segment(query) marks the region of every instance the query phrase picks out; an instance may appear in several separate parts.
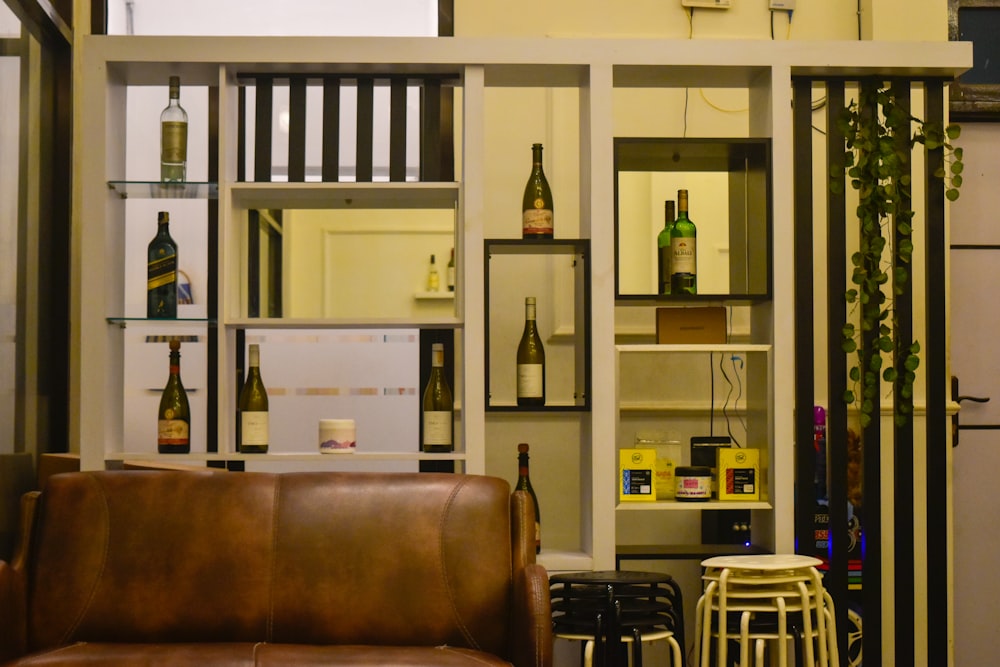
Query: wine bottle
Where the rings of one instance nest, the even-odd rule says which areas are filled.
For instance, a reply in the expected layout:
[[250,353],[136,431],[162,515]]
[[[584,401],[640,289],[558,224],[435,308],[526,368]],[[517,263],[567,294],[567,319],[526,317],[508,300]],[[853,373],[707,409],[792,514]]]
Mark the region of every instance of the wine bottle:
[[169,79],[169,102],[160,114],[161,140],[161,155],[160,159],[161,181],[168,182],[182,182],[186,180],[186,166],[188,119],[186,111],[182,108],[179,102],[179,77],[172,75]]
[[539,143],[532,144],[532,156],[533,166],[524,191],[522,209],[522,238],[527,239],[553,239],[553,226],[554,210],[552,194],[543,169],[542,160],[543,145]]
[[658,295],[669,295],[671,291],[671,266],[672,244],[671,235],[675,218],[675,205],[673,200],[665,200],[665,211],[664,226],[657,236],[657,247],[658,271],[657,275],[658,287]]
[[249,370],[239,397],[240,433],[239,452],[244,453],[267,453],[269,440],[269,425],[268,396],[262,380],[259,365],[259,344],[249,344]]
[[696,234],[696,225],[688,218],[688,190],[679,190],[677,202],[677,217],[671,232],[671,294],[697,294],[696,276],[697,272]]
[[536,302],[535,297],[525,297],[525,322],[523,331],[517,351],[517,405],[522,406],[541,406],[545,404],[545,357],[544,348],[536,327]]
[[156,234],[148,246],[147,261],[147,318],[177,318],[177,274],[178,258],[177,245],[170,235],[169,228],[169,213],[161,210],[158,214],[158,226]]
[[180,377],[180,340],[172,339],[169,343],[169,377],[160,399],[158,414],[157,445],[159,453],[164,454],[174,453],[185,454],[190,452],[190,411],[188,399]]
[[444,372],[444,346],[440,343],[432,343],[432,365],[430,375],[423,394],[422,409],[423,437],[421,449],[425,452],[449,452],[453,450],[453,397]]
[[440,290],[440,277],[437,268],[435,254],[430,254],[430,262],[427,277],[427,292],[435,292]]
[[447,288],[449,292],[455,292],[455,287],[456,273],[454,248],[452,248],[450,257],[446,271],[446,278]]
[[531,483],[529,473],[529,445],[521,442],[518,446],[518,459],[519,475],[516,489],[526,491],[532,499],[534,505],[535,527],[535,533],[534,538],[536,554],[540,553],[541,541],[540,516],[540,510],[536,494]]

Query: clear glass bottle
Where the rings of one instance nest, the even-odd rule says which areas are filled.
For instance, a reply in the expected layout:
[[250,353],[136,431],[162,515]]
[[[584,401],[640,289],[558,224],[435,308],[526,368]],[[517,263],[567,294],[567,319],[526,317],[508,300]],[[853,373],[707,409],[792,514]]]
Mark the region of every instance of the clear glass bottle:
[[267,393],[259,369],[260,361],[258,344],[249,344],[249,369],[239,399],[240,434],[239,449],[240,453],[267,453],[269,444],[269,409]]
[[671,233],[671,293],[675,295],[688,294],[697,294],[697,232],[695,224],[688,216],[688,190],[679,190],[677,201],[677,217]]
[[147,252],[147,318],[156,319],[168,319],[177,317],[177,278],[178,256],[177,244],[170,235],[169,226],[169,213],[161,210],[158,214],[157,233],[148,245]]
[[535,527],[535,533],[534,537],[536,554],[540,553],[541,545],[540,510],[538,500],[530,479],[529,470],[529,445],[521,442],[518,446],[518,463],[519,475],[515,489],[526,491],[531,497],[534,505]]
[[444,345],[440,343],[432,343],[432,365],[430,375],[423,394],[422,407],[422,440],[421,449],[425,452],[453,452],[453,396],[444,373]]
[[180,342],[177,338],[169,341],[169,375],[167,383],[161,395],[158,412],[157,444],[159,454],[186,454],[190,452],[190,409],[188,399],[180,377]]
[[168,182],[181,182],[186,181],[186,169],[188,118],[187,114],[179,102],[179,77],[172,75],[169,79],[169,102],[160,114],[161,143],[161,155],[160,159],[161,181]]
[[657,236],[657,283],[658,295],[671,295],[671,275],[672,241],[671,236],[675,218],[675,202],[667,199],[664,203],[665,212],[664,219],[664,226]]
[[517,351],[517,406],[543,406],[545,402],[545,354],[543,345],[537,329],[536,320],[536,297],[525,297],[525,322],[523,331]]
[[435,292],[440,290],[440,276],[437,268],[435,255],[431,253],[427,277],[427,281],[426,288],[428,292]]
[[522,206],[522,238],[527,239],[553,239],[554,223],[554,207],[552,194],[543,169],[542,160],[543,145],[539,143],[532,144],[532,170],[524,190]]

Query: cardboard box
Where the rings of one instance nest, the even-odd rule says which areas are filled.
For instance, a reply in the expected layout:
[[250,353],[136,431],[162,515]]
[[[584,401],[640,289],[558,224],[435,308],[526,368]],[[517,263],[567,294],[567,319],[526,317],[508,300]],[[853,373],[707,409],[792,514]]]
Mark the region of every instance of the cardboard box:
[[658,344],[726,344],[727,323],[725,306],[714,306],[712,307],[657,307],[656,312],[656,339]]
[[619,497],[621,502],[647,502],[656,500],[656,485],[655,470],[656,452],[652,449],[622,448],[619,453]]
[[718,453],[718,500],[760,500],[760,451],[753,448],[719,448]]

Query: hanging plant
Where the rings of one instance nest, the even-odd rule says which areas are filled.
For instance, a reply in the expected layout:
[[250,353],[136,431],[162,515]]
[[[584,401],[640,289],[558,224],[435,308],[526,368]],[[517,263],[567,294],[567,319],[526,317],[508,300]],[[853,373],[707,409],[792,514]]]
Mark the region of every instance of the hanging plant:
[[909,164],[912,148],[921,143],[929,150],[945,149],[945,166],[933,175],[945,181],[947,200],[957,200],[962,181],[962,150],[949,143],[960,135],[960,126],[928,123],[912,115],[909,109],[898,103],[892,89],[870,81],[861,84],[858,103],[853,101],[841,113],[837,125],[846,140],[845,168],[832,167],[830,187],[833,193],[842,193],[845,171],[858,195],[857,215],[860,225],[859,248],[852,256],[852,287],[845,291],[846,302],[852,306],[853,322],[845,323],[842,332],[842,348],[852,359],[848,375],[853,385],[844,394],[845,403],[857,405],[861,427],[867,427],[879,409],[880,378],[896,387],[895,423],[901,426],[907,422],[913,410],[913,388],[921,348],[916,340],[900,340],[895,301],[910,279],[910,267],[913,252],[911,190]]

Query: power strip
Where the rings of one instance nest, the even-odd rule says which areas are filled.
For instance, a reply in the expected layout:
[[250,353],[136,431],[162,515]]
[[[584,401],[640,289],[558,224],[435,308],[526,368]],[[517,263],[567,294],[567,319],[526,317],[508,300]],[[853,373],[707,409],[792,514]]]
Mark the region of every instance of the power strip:
[[732,5],[732,0],[681,0],[681,5],[684,7],[710,8],[721,9],[729,9]]
[[769,9],[773,10],[794,11],[796,2],[796,0],[769,0],[768,5]]

